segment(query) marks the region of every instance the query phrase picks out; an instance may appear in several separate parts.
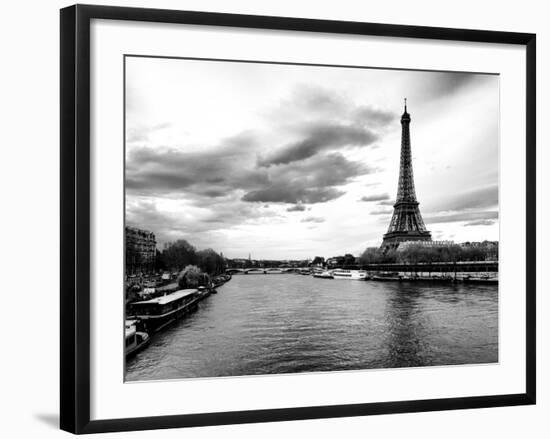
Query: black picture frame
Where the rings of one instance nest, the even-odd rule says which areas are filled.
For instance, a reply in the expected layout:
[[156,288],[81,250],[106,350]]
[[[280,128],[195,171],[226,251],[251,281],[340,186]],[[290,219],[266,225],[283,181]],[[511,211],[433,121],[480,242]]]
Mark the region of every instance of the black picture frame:
[[[61,252],[60,325],[60,428],[73,433],[89,433],[246,423],[312,419],[317,418],[359,416],[378,414],[431,411],[536,404],[536,317],[535,313],[536,253],[536,173],[536,75],[536,34],[352,22],[185,11],[83,5],[75,5],[60,10],[60,68],[61,194],[60,248]],[[522,45],[526,47],[526,190],[526,358],[525,393],[502,395],[291,408],[217,413],[188,414],[120,419],[90,420],[90,123],[90,23],[91,19],[125,20],[263,29],[445,40]]]

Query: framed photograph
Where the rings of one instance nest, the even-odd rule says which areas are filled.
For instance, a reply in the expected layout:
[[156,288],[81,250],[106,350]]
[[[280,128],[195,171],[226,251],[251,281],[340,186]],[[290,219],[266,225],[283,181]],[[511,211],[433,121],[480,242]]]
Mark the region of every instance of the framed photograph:
[[535,404],[535,34],[179,11],[78,5],[61,10],[61,428],[74,433],[86,433]]

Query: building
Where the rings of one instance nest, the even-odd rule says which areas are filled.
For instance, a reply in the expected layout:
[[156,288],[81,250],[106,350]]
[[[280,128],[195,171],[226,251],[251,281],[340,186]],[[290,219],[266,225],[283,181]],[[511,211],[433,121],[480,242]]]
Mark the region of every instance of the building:
[[153,272],[155,267],[156,249],[156,239],[154,233],[136,228],[127,226],[125,230],[126,275],[141,274],[145,274]]
[[404,251],[414,245],[418,245],[422,247],[436,248],[437,247],[449,247],[455,244],[454,241],[446,240],[441,241],[404,241],[399,244],[396,251],[399,253]]
[[330,268],[338,267],[351,266],[356,265],[360,263],[360,259],[348,253],[343,256],[336,256],[326,259],[326,266]]
[[411,118],[407,110],[406,98],[405,101],[404,112],[401,118],[402,132],[400,164],[400,170],[398,184],[398,190],[392,218],[387,232],[383,237],[383,241],[381,249],[385,251],[397,248],[401,243],[411,241],[431,241],[431,233],[426,230],[419,208],[419,204],[416,198],[413,173],[410,137],[410,126]]
[[340,266],[344,265],[344,260],[345,260],[344,256],[336,256],[334,257],[329,258],[326,260],[326,264],[329,268],[331,267]]

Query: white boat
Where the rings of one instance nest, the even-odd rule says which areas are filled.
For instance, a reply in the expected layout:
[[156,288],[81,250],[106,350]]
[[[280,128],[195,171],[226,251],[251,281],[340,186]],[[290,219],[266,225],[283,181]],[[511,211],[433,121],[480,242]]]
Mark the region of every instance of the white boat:
[[345,269],[336,269],[332,271],[332,275],[334,279],[339,279],[360,280],[367,280],[368,276],[367,272],[365,270]]
[[314,272],[313,277],[318,278],[328,279],[332,279],[334,278],[333,274],[329,271],[322,271],[320,272]]
[[137,331],[135,321],[125,321],[125,355],[128,356],[135,354],[148,345],[150,341],[149,335],[145,332]]

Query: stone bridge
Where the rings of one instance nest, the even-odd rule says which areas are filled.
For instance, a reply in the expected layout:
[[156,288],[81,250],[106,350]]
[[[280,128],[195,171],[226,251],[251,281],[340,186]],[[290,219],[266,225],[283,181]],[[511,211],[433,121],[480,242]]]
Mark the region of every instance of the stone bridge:
[[288,267],[264,267],[260,268],[256,267],[252,267],[250,268],[228,268],[224,271],[229,274],[280,274],[290,272],[295,272],[300,269]]

